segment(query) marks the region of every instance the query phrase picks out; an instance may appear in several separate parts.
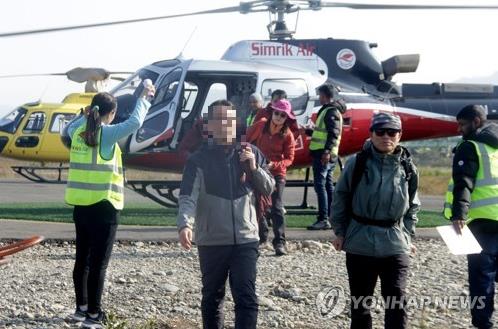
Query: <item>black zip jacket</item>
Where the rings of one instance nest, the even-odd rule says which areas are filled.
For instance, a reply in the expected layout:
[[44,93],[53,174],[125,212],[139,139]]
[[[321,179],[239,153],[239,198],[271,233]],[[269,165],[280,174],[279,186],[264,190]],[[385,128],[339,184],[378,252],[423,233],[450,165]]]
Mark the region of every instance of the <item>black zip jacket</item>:
[[[494,148],[498,148],[498,125],[494,123],[485,123],[484,125],[455,148],[452,169],[452,176],[454,183],[452,213],[452,220],[456,220],[460,219],[467,220],[471,199],[471,194],[474,190],[477,174],[479,167],[478,155],[473,144],[466,140],[470,140],[486,144]],[[493,233],[498,233],[498,221],[483,219],[476,219],[468,225],[473,229]]]

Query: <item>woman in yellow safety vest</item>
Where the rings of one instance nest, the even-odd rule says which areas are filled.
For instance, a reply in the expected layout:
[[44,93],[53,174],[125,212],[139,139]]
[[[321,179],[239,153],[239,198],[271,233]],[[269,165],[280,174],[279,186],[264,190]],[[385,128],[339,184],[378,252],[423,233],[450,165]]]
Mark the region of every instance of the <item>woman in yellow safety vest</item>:
[[146,98],[154,94],[155,90],[153,85],[144,83],[142,95],[137,101],[133,114],[125,121],[111,126],[117,110],[117,99],[109,93],[99,93],[94,96],[90,106],[86,111],[85,115],[71,123],[66,132],[71,137],[70,158],[70,165],[65,196],[66,203],[74,206],[73,218],[76,229],[76,258],[73,274],[73,279],[76,297],[76,311],[68,317],[71,321],[82,322],[82,328],[103,328],[106,318],[101,306],[101,302],[107,266],[110,258],[118,224],[119,211],[124,207],[124,180],[120,146],[116,142],[140,129],[150,105]]

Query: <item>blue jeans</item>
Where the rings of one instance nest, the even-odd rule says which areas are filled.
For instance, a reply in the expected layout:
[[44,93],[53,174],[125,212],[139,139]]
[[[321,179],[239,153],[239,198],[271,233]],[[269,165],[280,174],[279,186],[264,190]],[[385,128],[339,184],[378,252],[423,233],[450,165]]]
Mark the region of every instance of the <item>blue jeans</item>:
[[321,156],[315,156],[314,154],[312,164],[313,174],[314,188],[317,196],[318,206],[318,220],[328,220],[331,214],[330,211],[334,189],[332,175],[336,165],[336,162],[329,162],[324,166],[321,161]]
[[484,297],[484,307],[480,307],[480,303],[476,302],[474,307],[471,310],[472,324],[479,329],[493,328],[492,317],[494,306],[495,283],[498,266],[498,233],[487,233],[476,230],[472,230],[472,223],[469,226],[483,250],[480,254],[472,254],[467,256],[468,260],[469,284],[469,293],[472,298]]

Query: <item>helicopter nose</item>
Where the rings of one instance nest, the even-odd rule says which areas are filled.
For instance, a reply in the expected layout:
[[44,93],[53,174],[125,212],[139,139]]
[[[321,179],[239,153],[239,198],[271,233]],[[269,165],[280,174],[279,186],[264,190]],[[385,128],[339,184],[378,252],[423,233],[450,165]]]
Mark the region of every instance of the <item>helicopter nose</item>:
[[4,148],[7,144],[9,140],[8,138],[4,136],[0,136],[0,154],[1,154]]

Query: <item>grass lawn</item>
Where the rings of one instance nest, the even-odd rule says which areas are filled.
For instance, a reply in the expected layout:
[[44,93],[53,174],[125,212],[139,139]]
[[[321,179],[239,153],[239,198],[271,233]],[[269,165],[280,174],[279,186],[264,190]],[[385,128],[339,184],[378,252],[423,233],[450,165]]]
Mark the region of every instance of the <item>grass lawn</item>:
[[[0,204],[0,218],[11,219],[18,219],[57,222],[72,222],[72,207],[59,203],[10,203],[8,204]],[[126,225],[144,225],[175,226],[176,209],[169,209],[154,205],[132,204],[127,204],[120,217],[120,223]],[[432,211],[421,211],[419,214],[419,220],[418,227],[432,227],[447,224],[440,212]],[[315,217],[311,215],[287,215],[287,227],[303,228],[314,222]]]

